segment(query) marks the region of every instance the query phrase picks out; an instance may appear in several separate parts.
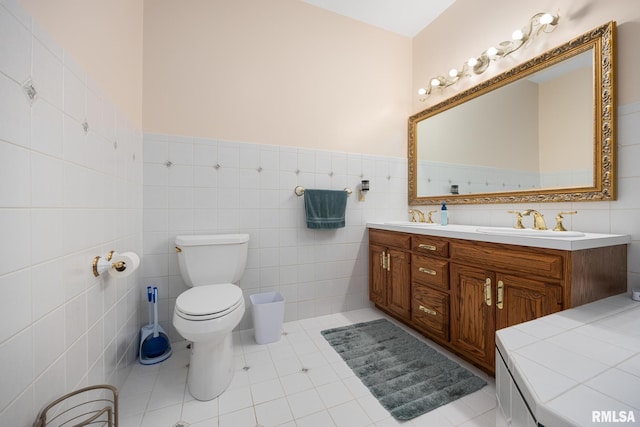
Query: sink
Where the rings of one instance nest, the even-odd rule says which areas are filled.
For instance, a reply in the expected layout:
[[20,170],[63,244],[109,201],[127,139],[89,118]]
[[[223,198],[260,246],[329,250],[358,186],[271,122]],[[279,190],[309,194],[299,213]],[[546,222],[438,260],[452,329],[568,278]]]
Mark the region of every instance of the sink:
[[574,231],[560,231],[546,230],[524,229],[520,229],[505,227],[480,227],[475,230],[480,233],[500,235],[527,237],[565,238],[585,237],[585,233]]
[[432,223],[421,222],[403,221],[388,221],[384,224],[393,225],[407,226],[418,227],[422,227],[437,226],[440,224]]

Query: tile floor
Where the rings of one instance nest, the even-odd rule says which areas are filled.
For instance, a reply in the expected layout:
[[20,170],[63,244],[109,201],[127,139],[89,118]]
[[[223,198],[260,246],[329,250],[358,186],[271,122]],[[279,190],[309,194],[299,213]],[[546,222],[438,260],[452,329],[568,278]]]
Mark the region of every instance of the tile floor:
[[205,427],[314,427],[405,426],[410,427],[437,426],[492,427],[503,423],[496,418],[495,380],[453,356],[450,356],[489,382],[483,389],[407,422],[398,422],[381,406],[320,334],[320,330],[386,317],[374,308],[348,312],[285,323],[283,327],[285,334],[279,342],[265,345],[256,345],[252,330],[234,332],[234,345],[237,370],[230,386],[220,397],[208,402],[195,401],[190,395],[186,386],[189,352],[184,342],[173,344],[174,355],[163,363],[151,366],[135,365],[120,392],[120,427],[172,427],[176,426]]

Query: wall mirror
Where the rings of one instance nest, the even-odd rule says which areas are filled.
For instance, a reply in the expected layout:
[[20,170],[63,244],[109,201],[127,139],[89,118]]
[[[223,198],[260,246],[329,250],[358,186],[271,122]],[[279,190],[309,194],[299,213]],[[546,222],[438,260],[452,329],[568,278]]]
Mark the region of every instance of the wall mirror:
[[409,117],[408,129],[409,183],[409,205],[422,205],[446,202],[452,204],[589,201],[615,200],[616,169],[615,164],[615,22],[612,21],[493,78]]

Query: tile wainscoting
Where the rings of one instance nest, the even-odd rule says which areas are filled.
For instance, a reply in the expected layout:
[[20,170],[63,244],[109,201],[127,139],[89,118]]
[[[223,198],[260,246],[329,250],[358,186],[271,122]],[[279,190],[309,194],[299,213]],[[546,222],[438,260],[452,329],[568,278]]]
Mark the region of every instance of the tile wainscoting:
[[[180,339],[170,324],[175,298],[186,289],[178,270],[174,241],[176,234],[249,233],[251,238],[247,268],[240,285],[244,292],[248,310],[238,329],[252,328],[249,294],[276,290],[281,292],[286,299],[285,322],[368,307],[368,287],[366,222],[380,219],[407,217],[407,160],[346,153],[158,134],[144,134],[144,247],[142,292],[149,283],[160,288],[160,321],[174,339]],[[306,228],[303,197],[296,196],[293,189],[298,185],[308,188],[352,189],[353,193],[348,199],[345,228],[333,230],[310,230]],[[364,201],[359,201],[357,193],[361,179],[369,179],[371,188]]]

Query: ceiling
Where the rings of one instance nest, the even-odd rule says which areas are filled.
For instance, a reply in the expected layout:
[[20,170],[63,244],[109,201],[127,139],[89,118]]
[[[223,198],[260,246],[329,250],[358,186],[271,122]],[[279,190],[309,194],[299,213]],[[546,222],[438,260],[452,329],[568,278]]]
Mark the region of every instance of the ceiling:
[[456,0],[301,0],[307,3],[339,14],[363,22],[412,38],[424,28]]

